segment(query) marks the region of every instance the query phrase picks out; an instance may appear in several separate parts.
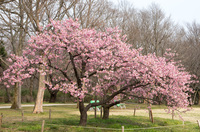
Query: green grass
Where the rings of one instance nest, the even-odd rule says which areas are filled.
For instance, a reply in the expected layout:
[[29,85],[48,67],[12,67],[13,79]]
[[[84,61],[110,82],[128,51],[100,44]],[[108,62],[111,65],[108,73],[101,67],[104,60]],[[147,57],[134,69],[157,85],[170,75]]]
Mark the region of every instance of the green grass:
[[[121,127],[124,126],[125,130],[130,128],[132,132],[135,128],[135,131],[156,132],[164,132],[162,131],[168,132],[172,131],[176,132],[180,131],[187,132],[196,132],[200,131],[196,124],[192,124],[192,125],[188,122],[187,121],[183,127],[181,121],[175,121],[167,119],[157,118],[155,119],[155,123],[151,123],[146,117],[139,117],[115,116],[111,116],[109,120],[104,120],[97,118],[96,119],[91,116],[88,117],[88,122],[86,127],[84,127],[78,126],[79,118],[77,115],[72,115],[67,118],[57,118],[50,120],[46,119],[45,124],[45,131],[61,131],[80,132],[84,131],[91,132],[103,132],[116,131],[120,131]],[[21,131],[35,131],[33,132],[41,131],[41,126],[42,122],[41,120],[39,121],[35,121],[29,122],[31,121],[13,123],[11,124],[3,125],[4,130]],[[174,125],[181,125],[179,126],[173,127],[157,128],[155,127],[163,126],[172,126]],[[137,129],[140,128],[151,128],[149,127],[154,127],[153,129]],[[99,128],[108,128],[108,130],[103,129],[97,129]],[[93,127],[98,128],[96,129],[92,128],[92,129],[89,127]],[[114,130],[109,130],[109,128],[113,129]]]
[[[88,119],[87,126],[83,127],[79,126],[79,115],[72,112],[76,112],[79,110],[74,106],[55,106],[53,107],[44,107],[44,112],[39,114],[32,114],[32,109],[34,108],[28,107],[23,108],[24,114],[24,122],[22,122],[21,111],[22,110],[0,109],[0,113],[4,114],[2,128],[0,131],[11,132],[20,131],[36,132],[40,132],[41,128],[42,120],[45,120],[45,131],[52,132],[56,131],[63,132],[61,131],[80,132],[86,132],[84,131],[91,132],[115,132],[121,131],[121,127],[124,126],[125,130],[130,129],[129,131],[154,132],[180,132],[178,131],[185,132],[198,132],[199,130],[197,124],[192,124],[186,121],[184,126],[182,125],[182,121],[168,119],[158,118],[154,118],[154,123],[151,123],[148,117],[140,116],[122,116],[110,115],[110,119],[106,120],[100,119],[98,114],[98,118],[94,118],[94,115],[88,115]],[[52,112],[52,119],[49,119],[49,108]],[[127,105],[129,110],[135,106]],[[154,109],[162,107],[163,106],[154,106]],[[155,127],[151,129],[140,129],[143,128],[149,128],[152,127]],[[146,106],[141,105],[140,109],[141,108]],[[107,130],[99,128],[108,128]],[[164,127],[165,128],[159,128],[157,127]]]

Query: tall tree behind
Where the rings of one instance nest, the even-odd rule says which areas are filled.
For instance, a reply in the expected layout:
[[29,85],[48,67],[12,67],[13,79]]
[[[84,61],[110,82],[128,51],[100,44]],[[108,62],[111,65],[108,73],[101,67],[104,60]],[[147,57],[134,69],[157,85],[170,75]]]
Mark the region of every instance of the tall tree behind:
[[[41,0],[31,0],[27,1],[23,0],[23,9],[26,13],[30,21],[31,26],[34,33],[42,33],[42,26],[44,26],[50,22],[50,19],[57,19],[59,20],[65,17],[66,16],[61,14],[64,14],[62,13],[69,10],[77,1],[78,0],[73,1],[69,0],[69,1],[58,0],[60,1],[54,0],[45,0],[47,1]],[[44,81],[45,79],[45,75],[39,75],[39,84],[37,96],[33,113],[38,113],[43,112],[43,106],[42,108],[43,102],[44,91],[45,85]],[[41,69],[41,70],[45,70],[42,66]],[[57,6],[58,5],[60,6]]]
[[[10,51],[9,53],[13,53],[17,55],[21,55],[22,54],[23,44],[27,42],[28,38],[27,36],[42,32],[42,26],[48,24],[51,18],[52,19],[57,19],[60,17],[60,13],[61,13],[68,10],[76,1],[50,0],[31,0],[27,1],[23,0],[18,0],[11,2],[7,3],[7,2],[1,5],[0,8],[1,13],[0,14],[0,22],[2,29],[4,39],[9,40],[7,41],[11,43],[6,47],[11,50]],[[18,84],[16,84],[15,91],[14,96],[15,94],[13,105],[12,103],[12,108],[18,109],[20,108],[21,94],[21,90]],[[39,88],[44,88],[44,86],[39,86]],[[40,77],[41,80],[45,77]],[[56,5],[59,3],[59,6]],[[39,97],[43,97],[43,95]],[[39,81],[43,82],[42,80]],[[35,112],[38,113],[40,112]]]
[[165,49],[170,47],[170,40],[173,34],[173,28],[175,28],[170,20],[170,18],[169,17],[165,17],[165,15],[162,11],[157,5],[153,4],[154,5],[151,5],[149,9],[145,10],[141,10],[139,14],[140,18],[140,32],[140,39],[143,40],[139,42],[143,45],[144,50],[144,54],[153,53],[154,51],[156,55],[163,56],[164,52],[165,54]]
[[12,2],[13,1],[15,0],[0,0],[0,5]]
[[[3,75],[2,72],[8,67],[8,63],[6,62],[6,58],[7,54],[6,50],[4,46],[4,43],[1,39],[0,44],[0,67],[1,71],[0,69],[0,74]],[[6,95],[6,100],[5,101],[6,103],[11,102],[11,98],[10,94],[9,89],[5,87]]]
[[120,7],[120,15],[121,15],[120,19],[116,19],[121,21],[118,24],[123,31],[123,33],[127,35],[127,42],[133,45],[134,49],[135,48],[143,47],[143,54],[154,53],[155,51],[155,54],[161,56],[165,53],[165,49],[171,47],[171,41],[170,41],[174,34],[175,27],[171,20],[170,21],[170,17],[166,17],[164,13],[159,7],[158,5],[154,4],[152,4],[149,8],[140,10],[135,10],[133,6],[128,6],[122,2],[122,3]]
[[[193,74],[195,74],[199,79],[200,77],[200,57],[200,24],[195,22],[194,22],[190,24],[187,24],[187,30],[183,30],[182,28],[182,32],[179,33],[183,35],[182,36],[180,40],[179,38],[179,46],[176,48],[178,53],[178,59],[182,61],[183,64],[187,69],[189,71]],[[199,102],[200,105],[200,95],[199,89],[200,91],[200,84],[198,83],[196,83],[192,86],[191,86],[196,92],[194,95],[193,101],[195,102]],[[199,99],[198,101],[196,97],[199,97]],[[199,96],[197,96],[198,94]]]
[[[3,25],[2,30],[3,35],[4,34],[5,37],[3,39],[9,40],[7,41],[10,42],[10,48],[11,48],[13,53],[21,57],[26,35],[26,32],[25,34],[28,24],[28,22],[24,15],[24,12],[22,8],[22,1],[20,0],[17,2],[11,2],[6,4],[2,4],[0,8],[1,16],[0,14],[1,25]],[[11,108],[14,109],[21,109],[21,85],[18,84],[20,83],[16,83],[15,86],[14,91],[14,95],[12,104]]]
[[118,10],[112,7],[112,3],[107,0],[100,0],[102,1],[96,0],[84,0],[86,1],[77,0],[77,3],[73,4],[71,9],[64,12],[63,13],[65,14],[65,18],[73,18],[74,20],[77,19],[83,28],[94,28],[98,30],[105,30],[106,27],[110,27],[113,25],[111,20],[113,18],[117,11]]

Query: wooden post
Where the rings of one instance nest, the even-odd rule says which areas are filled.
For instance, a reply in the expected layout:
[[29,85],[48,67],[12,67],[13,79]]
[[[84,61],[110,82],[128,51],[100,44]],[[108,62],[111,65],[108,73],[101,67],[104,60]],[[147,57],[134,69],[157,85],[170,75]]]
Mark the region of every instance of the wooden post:
[[2,121],[2,117],[0,115],[0,128],[1,130]]
[[[95,119],[97,114],[96,113],[97,110],[95,105],[94,113],[94,117]],[[95,102],[96,104],[96,99]]]
[[154,123],[152,110],[151,108],[151,104],[152,103],[148,102],[148,106],[149,114],[149,118],[152,123]]
[[200,123],[198,119],[197,122],[197,123],[200,129]]
[[[95,98],[94,96],[95,104],[97,101],[96,88],[95,89],[95,94],[94,92],[95,96],[94,94]],[[97,109],[95,105],[94,114],[94,118],[96,118],[97,112],[96,114]],[[84,81],[84,85],[85,87],[85,83]]]
[[3,118],[3,113],[1,113],[0,120],[0,130],[3,122],[3,120],[2,122]]
[[51,109],[49,109],[49,119],[51,119]]
[[172,110],[172,120],[174,120],[174,110]]
[[134,106],[134,117],[136,113],[136,108]]
[[3,113],[1,113],[1,120],[0,121],[2,125],[3,122]]
[[154,123],[153,115],[152,110],[151,108],[151,115],[152,123]]
[[102,114],[103,110],[101,105],[100,113],[100,117],[102,120],[102,118],[103,112]]
[[[97,111],[97,107],[95,105],[94,116],[96,119]],[[95,90],[95,98],[94,99],[96,104],[97,102],[96,89]]]
[[44,131],[45,119],[44,121],[43,119],[42,124],[41,132],[45,132]]
[[151,108],[149,108],[149,118],[152,123],[154,123],[153,116],[153,114]]
[[122,132],[124,132],[124,126],[122,126]]
[[24,111],[22,109],[22,123],[24,120]]

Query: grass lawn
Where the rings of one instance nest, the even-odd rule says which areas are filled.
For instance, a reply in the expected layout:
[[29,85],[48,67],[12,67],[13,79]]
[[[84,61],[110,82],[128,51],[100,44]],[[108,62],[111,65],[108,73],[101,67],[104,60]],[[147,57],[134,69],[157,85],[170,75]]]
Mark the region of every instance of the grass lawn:
[[[88,119],[87,126],[85,127],[78,126],[79,120],[79,114],[78,110],[75,105],[73,106],[64,106],[44,107],[44,113],[36,114],[32,114],[32,107],[23,107],[24,115],[24,121],[22,122],[21,110],[0,109],[0,113],[3,113],[3,122],[2,127],[0,131],[10,132],[21,131],[19,132],[26,131],[30,131],[37,132],[41,131],[42,120],[45,120],[45,131],[53,132],[56,131],[60,132],[64,131],[75,132],[110,132],[121,131],[121,127],[124,125],[125,131],[154,132],[160,131],[161,132],[165,131],[168,132],[174,131],[175,132],[198,132],[199,130],[197,123],[187,121],[183,122],[179,120],[171,120],[169,117],[168,119],[155,116],[154,119],[155,123],[151,123],[148,117],[148,113],[142,112],[143,106],[142,104],[140,107],[141,110],[136,111],[136,116],[133,116],[133,105],[129,104],[126,109],[121,109],[117,108],[111,109],[110,115],[110,119],[106,120],[103,120],[99,118],[100,113],[98,111],[97,114],[98,114],[95,120],[93,111],[88,111]],[[164,106],[153,106],[153,111],[158,111]],[[51,115],[52,119],[49,119],[49,109],[51,109],[52,113]],[[163,117],[167,116],[163,114]],[[150,129],[150,127],[154,127]],[[156,115],[156,113],[153,114]]]

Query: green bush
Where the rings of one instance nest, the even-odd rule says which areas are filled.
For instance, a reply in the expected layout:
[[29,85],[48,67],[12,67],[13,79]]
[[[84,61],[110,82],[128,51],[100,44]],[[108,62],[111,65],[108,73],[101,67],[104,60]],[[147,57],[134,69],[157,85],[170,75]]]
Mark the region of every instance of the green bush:
[[30,91],[27,89],[22,89],[21,93],[21,97],[22,96],[30,95]]
[[45,90],[44,95],[44,101],[49,101],[50,97],[50,94],[48,90]]

